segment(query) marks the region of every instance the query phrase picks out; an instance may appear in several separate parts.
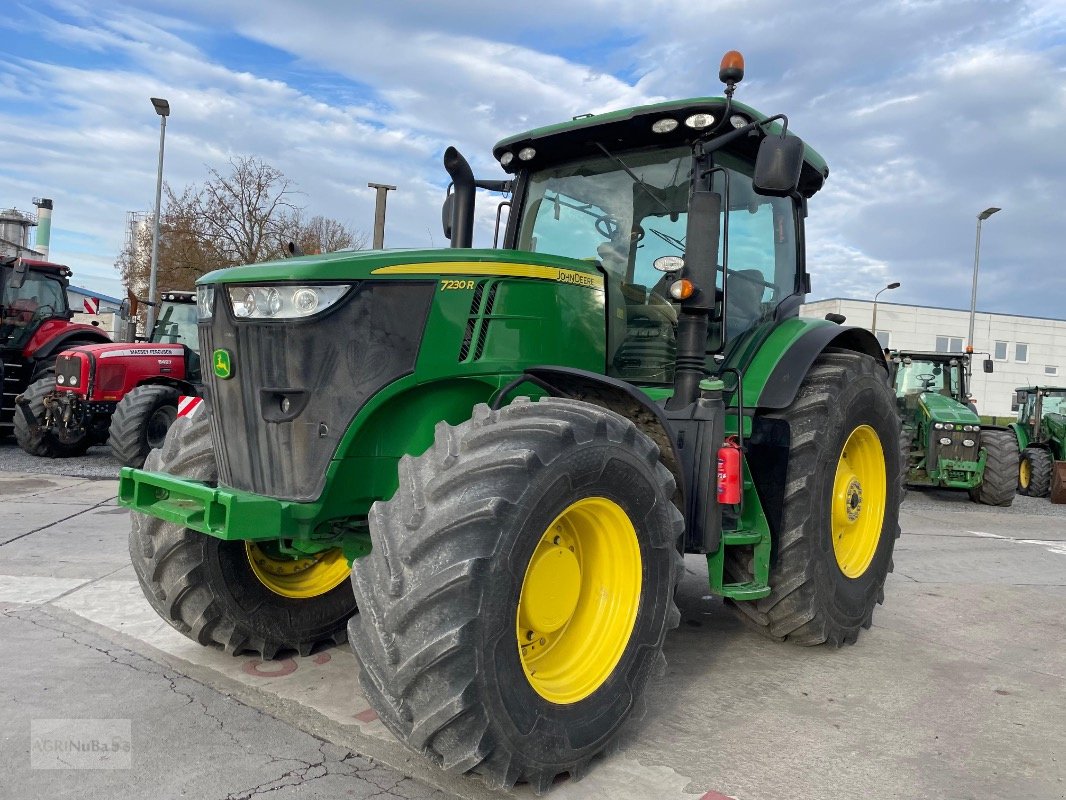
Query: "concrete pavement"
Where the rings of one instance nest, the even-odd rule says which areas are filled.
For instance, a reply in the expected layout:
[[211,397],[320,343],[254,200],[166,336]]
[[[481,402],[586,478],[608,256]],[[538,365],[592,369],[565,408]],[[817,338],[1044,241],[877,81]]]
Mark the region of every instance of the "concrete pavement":
[[[740,626],[718,600],[707,596],[705,565],[691,556],[679,598],[684,622],[667,640],[668,673],[649,687],[647,717],[627,730],[621,752],[597,762],[587,779],[556,785],[553,798],[889,798],[1066,797],[1066,643],[1062,622],[1066,599],[1066,508],[1022,497],[1013,509],[978,508],[956,493],[911,493],[904,507],[903,529],[883,608],[856,647],[802,649],[765,641]],[[446,777],[394,741],[361,697],[354,658],[346,648],[268,663],[199,647],[159,620],[143,599],[126,556],[127,515],[113,503],[115,482],[0,472],[0,620],[10,646],[0,654],[5,696],[1,758],[16,769],[13,785],[61,797],[70,785],[104,796],[139,796],[253,796],[335,796],[375,787],[387,796],[430,796],[421,781],[448,797],[497,797],[474,778]],[[133,770],[71,772],[28,770],[29,720],[45,716],[133,718]],[[258,783],[262,778],[292,782],[276,788]],[[509,796],[532,797],[529,787],[519,786]]]

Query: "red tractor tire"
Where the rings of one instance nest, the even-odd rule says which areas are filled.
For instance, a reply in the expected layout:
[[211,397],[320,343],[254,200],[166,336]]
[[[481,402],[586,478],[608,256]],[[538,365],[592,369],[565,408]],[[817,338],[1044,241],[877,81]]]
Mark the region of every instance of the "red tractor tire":
[[[91,439],[87,434],[74,441],[61,441],[53,430],[45,428],[40,424],[44,419],[44,397],[55,390],[55,375],[53,370],[46,370],[38,375],[21,396],[22,402],[16,404],[13,422],[15,437],[20,447],[27,453],[41,457],[58,458],[84,455],[91,443]],[[27,417],[27,412],[36,421],[32,423]]]

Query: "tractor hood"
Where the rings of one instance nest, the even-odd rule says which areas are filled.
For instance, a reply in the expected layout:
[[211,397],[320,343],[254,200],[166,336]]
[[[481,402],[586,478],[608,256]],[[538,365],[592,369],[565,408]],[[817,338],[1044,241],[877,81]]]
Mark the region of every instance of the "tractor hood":
[[924,413],[934,422],[956,423],[963,424],[980,424],[980,417],[969,408],[948,397],[934,392],[925,392],[920,397],[919,404]]
[[177,344],[143,343],[127,343],[113,343],[81,346],[65,351],[65,355],[80,353],[88,355],[98,360],[105,359],[125,359],[137,357],[148,357],[157,358],[161,357],[184,358],[185,345]]
[[370,251],[342,251],[328,254],[299,257],[214,271],[200,278],[197,285],[225,283],[253,284],[257,283],[296,282],[305,283],[392,279],[424,279],[428,276],[451,275],[527,277],[602,286],[602,275],[593,260],[580,260],[546,254],[495,249],[449,249]]

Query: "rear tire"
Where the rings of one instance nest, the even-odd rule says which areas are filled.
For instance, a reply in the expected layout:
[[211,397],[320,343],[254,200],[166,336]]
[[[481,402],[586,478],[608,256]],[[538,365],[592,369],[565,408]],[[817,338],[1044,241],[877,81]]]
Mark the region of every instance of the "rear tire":
[[66,442],[60,441],[55,431],[40,426],[45,414],[44,397],[55,390],[55,375],[53,370],[46,370],[33,381],[23,394],[23,402],[28,404],[30,412],[37,421],[37,425],[31,427],[19,403],[15,406],[13,423],[14,433],[19,446],[29,454],[42,457],[57,458],[73,457],[83,455],[91,444],[91,440],[87,432],[75,440]]
[[[1026,496],[1039,497],[1047,497],[1050,493],[1050,489],[1053,466],[1053,459],[1051,454],[1047,449],[1036,447],[1027,447],[1021,453],[1018,463],[1018,492]],[[1028,474],[1028,480],[1024,479]]]
[[[227,542],[156,518],[132,512],[129,545],[132,562],[146,598],[159,615],[174,628],[199,644],[219,646],[232,655],[253,651],[266,660],[293,651],[305,656],[317,646],[339,644],[345,640],[347,619],[356,611],[349,581],[343,580],[334,588],[315,597],[298,599],[277,594],[255,576],[244,541]],[[208,482],[216,481],[218,472],[207,415],[202,411],[192,416],[179,418],[170,429],[163,448],[151,451],[144,468]]]
[[[611,745],[625,721],[641,713],[643,691],[652,672],[664,665],[662,650],[666,631],[680,622],[673,596],[683,568],[677,545],[684,523],[672,501],[674,482],[654,443],[630,421],[604,408],[573,400],[547,399],[534,403],[521,399],[498,411],[476,406],[472,419],[457,426],[437,425],[435,442],[422,456],[401,458],[399,488],[391,500],[375,504],[370,515],[373,551],[353,564],[353,582],[361,613],[349,623],[349,635],[360,663],[363,692],[386,726],[410,747],[452,772],[478,771],[495,788],[528,781],[539,794],[563,771],[580,778],[592,757]],[[525,623],[533,617],[546,633],[530,634]],[[626,563],[616,581],[611,570]],[[630,609],[616,618],[614,608]]]
[[119,401],[112,416],[109,431],[109,445],[113,456],[124,466],[140,468],[151,450],[162,447],[167,431],[176,419],[179,391],[169,386],[157,385],[146,385],[133,388]]
[[981,446],[986,452],[986,460],[982,483],[969,492],[970,499],[981,504],[1005,507],[1011,506],[1017,490],[1019,454],[1017,440],[1011,431],[987,431],[981,431]]
[[[893,393],[884,378],[883,369],[870,356],[840,351],[824,353],[813,364],[791,405],[773,416],[787,421],[792,435],[779,534],[774,543],[769,580],[772,593],[759,601],[726,602],[746,624],[772,639],[803,645],[855,643],[861,628],[870,628],[874,607],[884,600],[884,582],[892,567],[892,550],[899,534],[898,513],[905,467],[900,447],[900,423]],[[726,581],[747,582],[752,578],[752,553],[745,548],[730,548],[726,554]],[[846,457],[845,446],[858,448],[849,457],[861,456],[868,469],[857,469],[858,492],[853,491],[853,483],[837,486]],[[842,520],[847,537],[859,532],[858,549],[846,554],[848,575],[836,551],[846,540],[834,541],[834,520]],[[876,523],[878,506],[882,508],[879,527]]]

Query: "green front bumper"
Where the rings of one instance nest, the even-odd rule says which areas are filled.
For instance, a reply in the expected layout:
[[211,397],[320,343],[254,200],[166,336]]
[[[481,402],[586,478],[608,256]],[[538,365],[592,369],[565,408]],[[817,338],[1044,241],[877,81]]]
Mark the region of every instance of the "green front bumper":
[[244,540],[310,539],[321,515],[321,503],[302,503],[280,500],[228,488],[218,488],[196,481],[161,473],[149,472],[126,467],[120,473],[118,501],[121,506],[227,541]]

